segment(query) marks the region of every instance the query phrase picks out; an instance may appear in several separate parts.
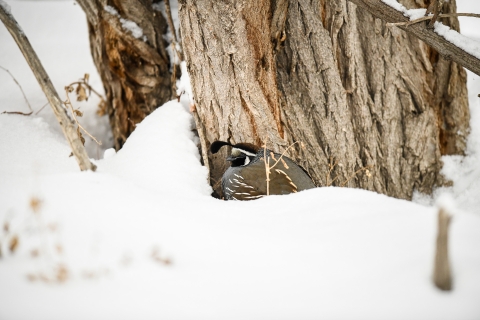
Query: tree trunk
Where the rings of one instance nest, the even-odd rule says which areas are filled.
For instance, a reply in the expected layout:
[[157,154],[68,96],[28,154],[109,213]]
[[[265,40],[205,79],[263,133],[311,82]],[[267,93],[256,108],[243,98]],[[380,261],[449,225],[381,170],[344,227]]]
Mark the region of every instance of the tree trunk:
[[92,57],[103,82],[106,95],[107,104],[104,109],[108,113],[113,133],[115,149],[119,149],[138,123],[155,109],[174,97],[170,68],[170,61],[165,47],[166,43],[163,37],[167,30],[167,23],[161,12],[154,9],[152,0],[77,0],[87,15],[88,20]]
[[[309,172],[318,186],[334,185],[364,188],[400,198],[410,199],[414,190],[430,193],[433,187],[442,183],[440,155],[464,153],[469,126],[469,117],[465,71],[454,63],[445,60],[419,40],[396,28],[387,28],[383,22],[345,0],[264,0],[250,1],[182,0],[179,10],[184,52],[191,79],[198,113],[208,144],[217,139],[238,142],[266,143],[269,148],[277,152],[298,141],[290,155]],[[211,182],[219,181],[225,169],[225,151],[209,156]],[[427,6],[428,2],[404,0],[405,7]],[[456,12],[455,0],[451,0],[444,5],[444,12]],[[458,30],[457,18],[449,18],[450,25]]]

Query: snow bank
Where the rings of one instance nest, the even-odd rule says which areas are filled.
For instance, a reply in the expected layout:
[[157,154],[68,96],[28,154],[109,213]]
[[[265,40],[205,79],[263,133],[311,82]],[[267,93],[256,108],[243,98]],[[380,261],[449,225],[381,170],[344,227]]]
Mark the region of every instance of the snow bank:
[[191,116],[181,104],[175,101],[170,101],[154,112],[138,125],[123,147],[116,155],[98,162],[100,172],[110,172],[135,182],[139,185],[145,186],[158,194],[165,192],[177,194],[180,199],[187,195],[200,194],[208,197],[212,191],[206,180],[207,172],[206,168],[200,165],[200,159],[197,147],[193,141],[193,137]]

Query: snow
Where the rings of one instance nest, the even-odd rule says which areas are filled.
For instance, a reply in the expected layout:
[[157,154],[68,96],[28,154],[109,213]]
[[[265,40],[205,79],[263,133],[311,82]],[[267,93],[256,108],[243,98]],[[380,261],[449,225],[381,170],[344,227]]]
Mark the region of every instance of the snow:
[[0,0],[0,6],[4,9],[7,14],[10,14],[11,13],[11,9],[10,7],[7,3],[2,0]]
[[[447,26],[437,21],[434,25],[434,31],[441,36],[458,47],[462,49],[466,52],[480,59],[480,42],[467,36],[461,34]],[[383,0],[381,1],[398,11],[402,12],[405,16],[410,18],[410,22],[424,16],[426,12],[426,9],[412,9],[408,10],[402,5],[395,0]],[[464,11],[470,13],[475,13],[472,11],[480,9],[478,4],[469,4],[471,11]],[[463,3],[460,0],[459,3]]]
[[143,36],[143,29],[139,27],[136,23],[132,21],[121,17],[116,9],[108,5],[107,4],[104,8],[107,12],[113,15],[118,17],[122,26],[123,29],[131,32],[132,36],[138,39],[143,37],[142,41],[146,41],[146,37],[144,37]]
[[405,13],[407,10],[404,6],[395,0],[382,0],[382,2],[388,5],[398,11],[403,12]]
[[435,32],[446,39],[448,41],[479,59],[480,59],[480,42],[471,39],[453,30],[449,27],[438,22],[435,22],[434,27]]
[[177,95],[179,96],[185,94],[186,94],[189,100],[191,106],[192,105],[194,104],[194,98],[192,89],[190,79],[185,61],[182,61],[180,64],[182,74],[179,81],[177,83]]
[[[287,196],[272,196],[249,202],[226,202],[210,198],[211,189],[206,180],[207,172],[200,164],[189,107],[191,94],[190,82],[184,62],[179,87],[190,95],[182,95],[181,102],[169,101],[140,123],[119,152],[113,151],[106,118],[97,117],[95,96],[79,105],[84,113],[81,123],[105,143],[101,147],[89,145],[88,150],[98,167],[97,172],[80,172],[50,108],[30,116],[0,114],[0,227],[7,223],[10,231],[0,230],[0,247],[3,255],[0,259],[0,319],[243,319],[248,318],[293,319],[317,318],[332,319],[475,319],[480,317],[480,251],[480,117],[479,106],[480,78],[468,72],[472,117],[466,157],[444,157],[445,173],[454,183],[454,187],[438,189],[433,197],[422,197],[426,205],[392,198],[363,190],[331,187],[314,189]],[[70,1],[11,2],[12,12],[24,29],[62,98],[65,86],[88,71],[91,85],[98,90],[102,87],[90,56],[85,18],[79,6]],[[431,282],[435,246],[437,209],[435,202],[455,214],[450,227],[450,250],[454,284],[453,292],[440,292]],[[10,70],[22,86],[36,112],[46,101],[21,54],[5,28],[0,27],[0,65]],[[20,91],[8,74],[0,71],[0,111],[29,111]],[[16,236],[19,248],[11,254],[7,247]]]

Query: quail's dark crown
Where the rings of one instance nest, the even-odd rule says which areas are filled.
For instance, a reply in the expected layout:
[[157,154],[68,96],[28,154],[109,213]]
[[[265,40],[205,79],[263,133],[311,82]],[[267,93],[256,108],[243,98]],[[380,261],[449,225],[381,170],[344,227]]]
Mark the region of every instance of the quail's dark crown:
[[243,166],[247,165],[254,160],[260,148],[252,144],[246,143],[240,143],[233,145],[227,142],[221,141],[215,141],[210,148],[211,152],[215,154],[219,151],[221,147],[227,145],[232,147],[231,155],[226,158],[226,160],[231,162],[231,167]]

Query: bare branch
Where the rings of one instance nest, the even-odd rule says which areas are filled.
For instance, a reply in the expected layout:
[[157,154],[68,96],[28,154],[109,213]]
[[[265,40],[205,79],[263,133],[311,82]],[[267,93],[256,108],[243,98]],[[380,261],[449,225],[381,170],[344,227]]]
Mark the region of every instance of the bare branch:
[[[433,16],[426,16],[411,21],[405,22],[390,23],[386,23],[387,28],[388,27],[393,26],[405,26],[407,27],[413,24],[428,20],[433,20]],[[438,18],[455,17],[463,16],[480,18],[480,14],[468,13],[449,13],[447,14],[442,14],[438,15]]]
[[80,110],[74,110],[74,109],[69,96],[69,92],[73,91],[73,87],[74,86],[70,85],[65,87],[65,90],[67,99],[64,103],[71,111],[73,117],[75,122],[78,126],[83,131],[99,145],[102,145],[101,141],[99,141],[84,128],[79,122],[76,116],[76,113]]
[[0,18],[13,37],[19,47],[51,105],[55,115],[69,144],[81,170],[90,170],[94,171],[96,167],[89,159],[86,151],[81,141],[76,132],[75,127],[67,111],[63,106],[61,101],[49,77],[27,38],[25,34],[13,16],[4,6],[0,5]]
[[17,111],[5,111],[0,114],[15,114],[27,116],[31,115],[34,112],[32,111],[28,113],[25,113]]
[[176,30],[173,21],[171,9],[169,0],[165,0],[165,6],[167,18],[167,22],[173,36],[173,40],[174,50],[177,55],[178,56],[180,61],[181,61],[185,60],[184,59],[182,51],[178,52],[176,45],[178,42],[181,46],[177,39]]
[[19,83],[16,79],[11,73],[10,71],[5,68],[1,66],[0,65],[0,69],[2,69],[10,75],[13,80],[17,85],[20,89],[25,100],[31,112],[28,115],[32,113],[33,111],[33,110],[27,98],[23,89]]
[[37,115],[50,103],[48,102],[44,104],[35,114],[36,115]]
[[[432,30],[428,29],[426,25],[422,24],[415,24],[408,28],[402,25],[398,26],[401,29],[410,33],[423,41],[434,49],[447,60],[451,60],[468,69],[478,75],[480,75],[480,59],[479,59],[456,46],[439,35]],[[376,17],[390,23],[405,22],[409,22],[408,18],[406,17],[400,12],[379,0],[349,0],[361,8],[367,11]]]

